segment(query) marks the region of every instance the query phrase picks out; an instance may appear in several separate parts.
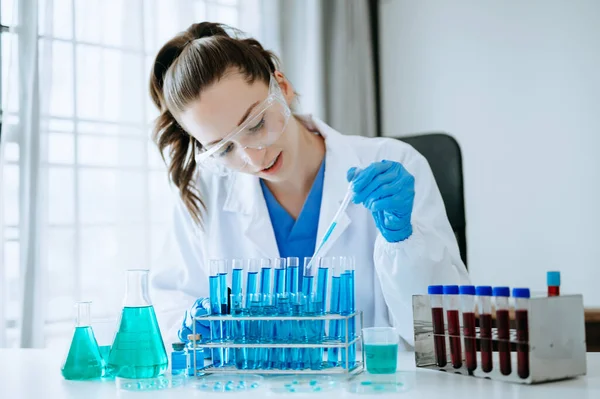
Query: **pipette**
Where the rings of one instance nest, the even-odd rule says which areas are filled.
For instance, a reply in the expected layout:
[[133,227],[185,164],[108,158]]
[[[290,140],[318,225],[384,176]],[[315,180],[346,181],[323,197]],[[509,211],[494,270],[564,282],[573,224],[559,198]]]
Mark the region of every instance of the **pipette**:
[[306,268],[311,268],[312,264],[317,258],[323,247],[328,240],[338,223],[341,216],[344,212],[348,206],[352,198],[353,193],[352,184],[351,182],[347,190],[346,194],[331,223],[329,227],[316,250]]

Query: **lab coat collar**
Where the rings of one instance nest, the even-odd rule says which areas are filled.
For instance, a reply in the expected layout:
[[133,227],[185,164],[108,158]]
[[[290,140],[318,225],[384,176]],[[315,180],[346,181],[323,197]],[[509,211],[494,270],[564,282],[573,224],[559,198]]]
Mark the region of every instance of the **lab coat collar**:
[[[322,121],[309,115],[297,115],[309,130],[318,132],[324,137],[326,148],[325,172],[317,238],[317,246],[325,234],[330,223],[345,195],[348,185],[346,178],[347,170],[354,166],[359,166],[359,160],[354,148],[349,145],[342,134],[336,131]],[[265,257],[279,256],[276,240],[258,177],[246,174],[237,173],[229,178],[226,199],[223,206],[223,211],[236,212],[246,215],[242,220],[240,227],[248,238],[255,243]],[[345,212],[329,239],[327,246],[323,248],[322,256],[328,250],[350,224],[349,218]]]

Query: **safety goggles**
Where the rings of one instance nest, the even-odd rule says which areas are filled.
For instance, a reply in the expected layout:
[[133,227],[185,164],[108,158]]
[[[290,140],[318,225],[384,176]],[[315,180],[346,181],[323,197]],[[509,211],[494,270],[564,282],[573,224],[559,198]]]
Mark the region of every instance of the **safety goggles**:
[[275,78],[271,75],[269,86],[269,92],[267,98],[258,105],[244,123],[227,135],[217,143],[201,150],[195,156],[196,163],[202,167],[219,174],[226,172],[223,168],[241,170],[247,166],[254,152],[261,151],[275,143],[281,136],[284,131],[291,116],[291,112]]

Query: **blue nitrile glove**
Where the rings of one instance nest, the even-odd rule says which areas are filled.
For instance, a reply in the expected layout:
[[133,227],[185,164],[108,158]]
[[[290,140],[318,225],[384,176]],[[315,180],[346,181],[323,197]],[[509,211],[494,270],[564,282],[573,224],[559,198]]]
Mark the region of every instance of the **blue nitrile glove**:
[[[181,342],[188,343],[188,335],[193,334],[192,328],[195,317],[206,315],[210,313],[210,303],[209,298],[199,298],[194,303],[189,311],[186,311],[181,327],[178,332],[178,336]],[[196,334],[202,334],[203,339],[210,338],[210,322],[205,320],[200,321],[196,321]]]
[[406,239],[412,235],[411,217],[415,195],[414,178],[400,163],[386,160],[382,161],[373,163],[363,170],[357,171],[354,167],[349,169],[347,173],[347,180],[351,181],[354,193],[353,202],[357,204],[361,203],[372,212],[376,226],[387,242],[398,242]]

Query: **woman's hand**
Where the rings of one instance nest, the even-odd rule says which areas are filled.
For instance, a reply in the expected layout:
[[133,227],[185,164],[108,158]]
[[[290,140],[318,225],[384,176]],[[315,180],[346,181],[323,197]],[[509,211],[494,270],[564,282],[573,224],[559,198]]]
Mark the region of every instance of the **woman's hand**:
[[357,172],[355,168],[349,168],[346,178],[351,181],[354,193],[353,202],[357,204],[362,204],[372,212],[376,226],[387,242],[398,242],[406,239],[412,235],[411,217],[415,195],[414,178],[400,163],[386,160],[373,163],[363,170]]
[[[209,298],[200,298],[195,301],[190,310],[185,312],[184,318],[181,327],[178,331],[178,336],[181,342],[188,343],[188,335],[193,334],[193,330],[192,329],[195,317],[206,315],[210,313],[210,303]],[[210,338],[210,326],[209,321],[201,320],[203,321],[196,321],[196,334],[202,334],[203,339]]]

